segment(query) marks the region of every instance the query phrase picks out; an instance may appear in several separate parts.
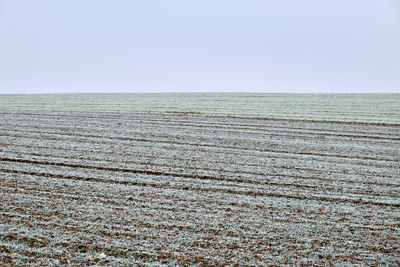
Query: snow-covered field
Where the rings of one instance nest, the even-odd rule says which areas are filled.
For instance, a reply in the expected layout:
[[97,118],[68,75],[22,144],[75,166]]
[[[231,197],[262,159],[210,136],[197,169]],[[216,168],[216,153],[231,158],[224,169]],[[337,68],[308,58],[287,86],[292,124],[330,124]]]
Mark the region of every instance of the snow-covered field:
[[223,116],[272,118],[281,119],[288,119],[360,122],[370,122],[400,124],[400,94],[275,94],[235,93],[170,93],[166,94],[48,94],[26,95],[0,95],[0,109],[15,110],[102,112],[135,113],[174,113],[187,112]]
[[[185,113],[181,111],[201,112],[197,110],[156,110],[152,113],[109,110],[84,112],[70,106],[70,110],[49,108],[49,101],[33,108],[27,103],[11,104],[2,99],[0,108],[0,265],[109,265],[113,266],[156,265],[294,265],[381,265],[398,266],[400,262],[400,142],[399,109],[395,95],[392,106],[380,107],[369,105],[367,112],[345,117],[348,109],[337,107],[335,112],[326,111],[325,118],[305,114],[288,114],[286,119],[264,119],[261,115],[254,118],[243,112],[234,117],[223,116],[233,114]],[[377,103],[393,101],[377,97]],[[293,120],[300,116],[313,121]],[[179,105],[188,105],[183,98]]]

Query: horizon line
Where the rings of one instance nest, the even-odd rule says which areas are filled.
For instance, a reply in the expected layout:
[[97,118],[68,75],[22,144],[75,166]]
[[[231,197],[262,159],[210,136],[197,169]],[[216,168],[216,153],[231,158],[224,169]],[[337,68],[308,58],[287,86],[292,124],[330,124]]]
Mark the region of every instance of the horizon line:
[[68,95],[75,94],[108,94],[106,95],[113,94],[300,94],[304,95],[309,94],[321,94],[332,95],[336,94],[341,95],[348,95],[352,94],[356,95],[367,94],[400,94],[400,92],[260,92],[230,91],[209,92],[199,91],[190,92],[180,91],[176,91],[174,92],[29,92],[31,93],[20,92],[6,93],[0,92],[0,95],[57,95],[70,94]]

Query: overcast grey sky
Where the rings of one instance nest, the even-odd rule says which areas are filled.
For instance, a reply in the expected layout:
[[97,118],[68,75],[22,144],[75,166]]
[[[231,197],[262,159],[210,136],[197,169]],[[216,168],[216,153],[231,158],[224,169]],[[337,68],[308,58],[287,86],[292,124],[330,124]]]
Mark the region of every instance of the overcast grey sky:
[[16,0],[0,1],[0,93],[87,92],[294,92],[400,92],[400,1],[396,0],[222,0],[153,0],[135,1],[67,0],[63,1],[43,0],[28,1]]

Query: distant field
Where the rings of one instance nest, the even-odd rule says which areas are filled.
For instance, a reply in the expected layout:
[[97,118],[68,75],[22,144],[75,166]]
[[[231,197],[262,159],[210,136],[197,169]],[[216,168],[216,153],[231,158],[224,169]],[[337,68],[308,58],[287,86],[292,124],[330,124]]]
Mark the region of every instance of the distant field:
[[226,95],[174,95],[70,95],[0,96],[0,265],[22,266],[46,264],[84,266],[96,264],[110,266],[164,265],[199,266],[245,265],[252,266],[279,265],[381,265],[400,266],[400,156],[399,95],[328,95],[329,100],[322,95],[295,96],[279,95]]
[[0,95],[0,110],[72,111],[142,113],[189,112],[198,112],[202,114],[225,116],[255,117],[287,119],[342,121],[375,122],[382,123],[393,123],[400,124],[400,94],[239,94],[235,93],[227,94],[210,93],[186,94],[173,93],[169,94],[66,94],[44,95]]

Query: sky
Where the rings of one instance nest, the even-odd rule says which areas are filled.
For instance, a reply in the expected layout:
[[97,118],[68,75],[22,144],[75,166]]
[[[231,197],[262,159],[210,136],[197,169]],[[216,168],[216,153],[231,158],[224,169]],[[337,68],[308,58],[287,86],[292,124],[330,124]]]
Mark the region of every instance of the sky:
[[230,0],[117,0],[113,1],[97,0],[34,0],[0,0],[0,93],[134,92],[255,92],[278,93],[350,93],[391,92],[400,93],[400,0]]

